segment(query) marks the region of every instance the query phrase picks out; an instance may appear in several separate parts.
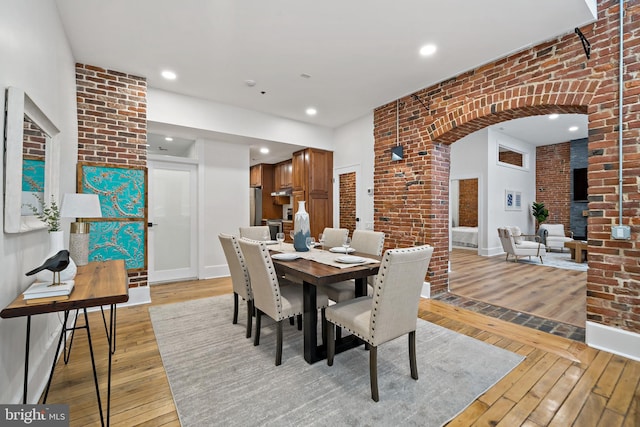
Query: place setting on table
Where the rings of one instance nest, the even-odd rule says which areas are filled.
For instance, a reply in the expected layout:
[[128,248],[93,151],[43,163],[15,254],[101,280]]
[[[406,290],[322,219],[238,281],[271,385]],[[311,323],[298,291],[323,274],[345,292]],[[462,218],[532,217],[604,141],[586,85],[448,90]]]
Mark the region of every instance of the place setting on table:
[[352,255],[356,250],[350,247],[352,238],[346,237],[341,247],[333,247],[328,249],[324,249],[324,241],[322,233],[316,243],[315,237],[305,237],[305,244],[307,251],[299,251],[290,243],[284,243],[284,233],[279,233],[275,236],[277,240],[276,245],[269,245],[269,248],[272,253],[272,259],[279,261],[294,261],[298,259],[305,259],[338,268],[346,268],[368,264],[376,264],[380,262],[378,259],[359,255]]

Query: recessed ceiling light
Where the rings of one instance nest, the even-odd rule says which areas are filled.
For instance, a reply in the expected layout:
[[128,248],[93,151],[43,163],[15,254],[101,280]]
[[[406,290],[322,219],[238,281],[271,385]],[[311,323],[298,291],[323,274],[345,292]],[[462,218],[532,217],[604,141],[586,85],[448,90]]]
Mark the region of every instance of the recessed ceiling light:
[[437,48],[435,45],[431,44],[426,44],[428,45],[425,45],[420,48],[420,55],[424,56],[428,56],[433,54],[436,52]]
[[161,74],[163,78],[167,79],[168,80],[175,80],[177,77],[176,73],[172,71],[168,70],[164,70]]
[[267,154],[269,153],[269,149],[265,147],[261,147],[263,148],[260,148],[260,152],[263,154]]
[[577,126],[570,126],[568,130],[572,132],[574,132],[578,130],[580,128]]
[[245,84],[249,87],[254,87],[256,85],[256,81],[254,80],[248,79],[250,80],[245,80]]
[[554,120],[558,118],[559,116],[559,114],[557,114],[553,113],[555,114],[551,114],[547,117],[551,120]]
[[311,107],[310,107],[306,109],[306,114],[312,116],[317,114],[317,110],[315,108]]
[[164,137],[165,141],[169,141],[169,142],[173,141],[173,138],[171,137],[165,137],[165,139]]

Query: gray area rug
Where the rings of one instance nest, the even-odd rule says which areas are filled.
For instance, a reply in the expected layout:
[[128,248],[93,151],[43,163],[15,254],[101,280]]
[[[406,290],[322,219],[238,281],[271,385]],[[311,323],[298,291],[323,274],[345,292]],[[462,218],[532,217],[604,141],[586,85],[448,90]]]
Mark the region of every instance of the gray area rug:
[[416,337],[419,381],[410,378],[407,338],[403,337],[383,345],[378,349],[379,403],[372,401],[370,395],[368,352],[361,347],[336,355],[333,366],[329,368],[324,361],[309,366],[302,357],[302,332],[287,323],[284,327],[284,343],[282,365],[275,367],[275,324],[264,315],[260,345],[254,348],[252,339],[245,339],[245,310],[241,310],[238,324],[232,325],[232,295],[226,295],[180,303],[149,307],[151,320],[181,423],[185,427],[200,426],[441,426],[454,417],[520,363],[524,357],[419,319]]
[[[552,252],[547,252],[543,259],[545,263],[541,264],[539,258],[533,257],[530,259],[527,257],[519,258],[518,262],[522,262],[524,263],[565,269],[579,271],[587,271],[587,262],[577,263],[571,259],[570,251],[566,248],[564,252],[559,252],[556,250]],[[513,260],[512,256],[509,261]]]

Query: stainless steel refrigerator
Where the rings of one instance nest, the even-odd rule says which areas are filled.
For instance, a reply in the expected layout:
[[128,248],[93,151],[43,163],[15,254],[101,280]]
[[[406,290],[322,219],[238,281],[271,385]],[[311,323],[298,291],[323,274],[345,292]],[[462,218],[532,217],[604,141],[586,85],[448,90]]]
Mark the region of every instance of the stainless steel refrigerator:
[[250,188],[250,226],[256,226],[262,225],[262,189],[258,188]]

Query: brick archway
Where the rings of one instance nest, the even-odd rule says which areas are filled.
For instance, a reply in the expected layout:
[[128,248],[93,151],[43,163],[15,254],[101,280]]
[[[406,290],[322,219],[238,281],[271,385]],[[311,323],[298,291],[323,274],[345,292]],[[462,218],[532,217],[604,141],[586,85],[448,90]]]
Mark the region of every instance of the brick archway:
[[[374,202],[377,228],[387,231],[390,237],[387,241],[387,247],[413,245],[427,243],[434,245],[435,251],[428,273],[433,294],[448,289],[449,243],[448,205],[449,187],[450,145],[461,138],[489,126],[513,119],[556,113],[587,114],[593,93],[583,91],[596,91],[599,81],[586,80],[581,82],[563,81],[526,84],[517,88],[485,93],[474,98],[464,97],[460,100],[454,100],[445,95],[438,99],[433,97],[433,91],[426,90],[416,95],[421,98],[431,96],[431,115],[423,114],[421,104],[412,96],[379,108],[375,113],[390,119],[378,123],[376,134],[376,188],[383,182],[386,200],[381,203]],[[404,145],[405,162],[390,162],[389,150],[398,142]],[[400,126],[396,135],[395,122],[397,113]]]
[[[585,58],[580,39],[570,32],[464,73],[377,108],[374,112],[374,228],[387,231],[386,248],[432,243],[435,247],[427,279],[431,284],[432,294],[446,290],[448,275],[448,216],[450,144],[479,129],[509,119],[549,113],[587,113],[589,118],[588,165],[589,195],[589,267],[587,279],[587,321],[640,334],[640,313],[638,309],[640,274],[638,255],[640,249],[638,220],[640,216],[638,171],[640,167],[640,152],[638,95],[634,65],[638,60],[637,35],[629,30],[629,43],[624,43],[624,51],[620,53],[618,1],[598,0],[598,21],[579,29],[592,40],[591,58]],[[634,28],[640,14],[640,2],[627,2],[624,17],[626,29]],[[631,239],[621,240],[612,238],[611,231],[614,224],[630,226]],[[397,163],[391,160],[391,148],[399,144],[404,147],[405,158]],[[624,99],[619,99],[618,84],[624,82]],[[622,77],[617,66],[623,57]],[[618,107],[623,108],[621,128]],[[621,144],[624,152],[621,159],[618,151]]]

